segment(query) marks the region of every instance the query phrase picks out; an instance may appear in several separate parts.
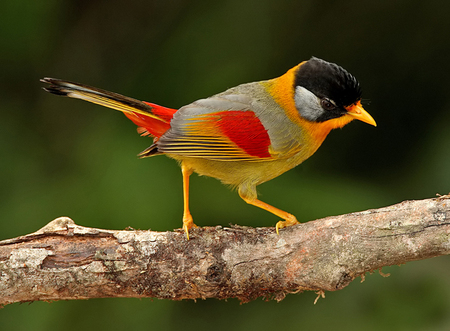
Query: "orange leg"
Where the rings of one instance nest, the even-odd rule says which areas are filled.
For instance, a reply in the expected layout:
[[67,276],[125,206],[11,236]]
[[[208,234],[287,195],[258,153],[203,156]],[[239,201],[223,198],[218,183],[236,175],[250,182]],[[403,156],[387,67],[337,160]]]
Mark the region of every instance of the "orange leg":
[[248,197],[240,191],[239,192],[240,197],[247,203],[263,209],[285,220],[277,222],[276,227],[276,231],[279,235],[279,229],[294,225],[299,223],[295,216],[291,214],[279,209],[259,200],[256,198]]
[[189,239],[189,230],[194,227],[198,227],[194,224],[191,214],[189,210],[189,178],[193,171],[182,163],[181,165],[183,181],[183,193],[184,201],[183,224],[183,230],[185,231],[188,241]]

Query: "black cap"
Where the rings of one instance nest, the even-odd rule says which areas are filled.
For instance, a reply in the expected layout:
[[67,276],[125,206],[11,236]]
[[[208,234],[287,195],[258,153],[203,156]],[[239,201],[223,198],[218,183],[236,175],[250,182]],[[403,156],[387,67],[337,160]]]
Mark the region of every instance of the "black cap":
[[361,99],[361,88],[356,78],[341,67],[333,63],[328,62],[313,56],[312,58],[300,66],[296,74],[294,90],[296,86],[302,86],[320,98],[327,98],[333,100],[338,107],[348,106],[355,103]]

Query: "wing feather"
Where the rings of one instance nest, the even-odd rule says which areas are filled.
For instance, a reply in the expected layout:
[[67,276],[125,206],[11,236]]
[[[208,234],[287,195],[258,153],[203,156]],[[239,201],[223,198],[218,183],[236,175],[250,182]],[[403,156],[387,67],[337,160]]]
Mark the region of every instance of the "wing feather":
[[239,96],[216,97],[200,100],[179,110],[171,121],[171,128],[157,142],[158,150],[163,153],[217,160],[235,161],[240,160],[265,160],[273,158],[268,149],[271,143],[267,130],[252,110],[248,102],[242,102],[243,98]]

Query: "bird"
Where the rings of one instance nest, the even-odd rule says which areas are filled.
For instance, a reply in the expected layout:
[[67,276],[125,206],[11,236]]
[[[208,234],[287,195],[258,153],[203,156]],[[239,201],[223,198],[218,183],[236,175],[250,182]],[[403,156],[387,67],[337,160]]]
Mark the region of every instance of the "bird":
[[143,136],[153,136],[153,144],[137,155],[144,158],[163,154],[179,162],[183,181],[183,210],[182,227],[189,241],[189,230],[196,227],[189,209],[189,180],[192,173],[215,178],[237,190],[240,197],[247,203],[263,209],[282,219],[276,223],[275,230],[278,235],[279,230],[299,223],[295,216],[258,199],[256,187],[297,166],[314,154],[332,129],[341,128],[353,120],[358,120],[376,127],[376,122],[361,104],[361,88],[358,80],[341,66],[316,57],[312,57],[295,66],[279,77],[267,80],[241,84],[209,97],[195,101],[178,109],[165,107],[152,103],[138,100],[101,89],[69,81],[43,77],[42,82],[49,84],[44,90],[54,94],[83,100],[121,111],[124,115],[138,126],[137,131]]

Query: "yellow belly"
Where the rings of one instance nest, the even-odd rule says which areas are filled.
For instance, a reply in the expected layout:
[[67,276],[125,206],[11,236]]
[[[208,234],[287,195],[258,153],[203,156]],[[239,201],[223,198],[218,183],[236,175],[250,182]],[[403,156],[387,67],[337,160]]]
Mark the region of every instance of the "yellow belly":
[[179,155],[167,154],[166,155],[179,161],[200,175],[211,177],[219,179],[222,183],[236,187],[243,185],[248,186],[256,186],[270,180],[295,167],[314,153],[311,151],[308,156],[303,153],[299,153],[289,158],[276,159],[272,160],[254,161],[221,161],[198,158],[184,157]]

